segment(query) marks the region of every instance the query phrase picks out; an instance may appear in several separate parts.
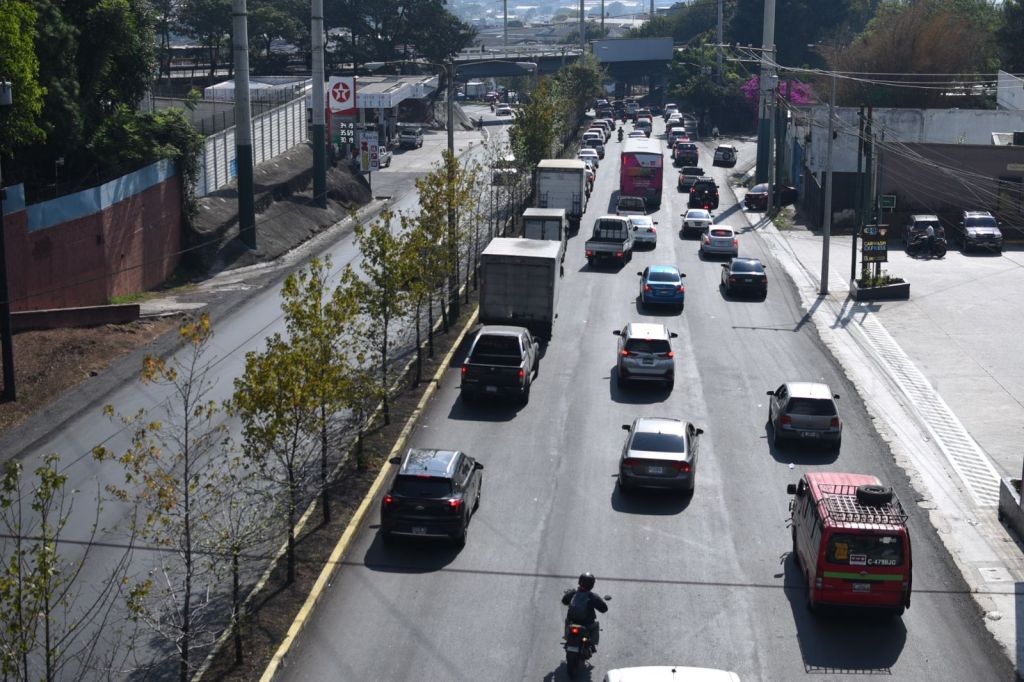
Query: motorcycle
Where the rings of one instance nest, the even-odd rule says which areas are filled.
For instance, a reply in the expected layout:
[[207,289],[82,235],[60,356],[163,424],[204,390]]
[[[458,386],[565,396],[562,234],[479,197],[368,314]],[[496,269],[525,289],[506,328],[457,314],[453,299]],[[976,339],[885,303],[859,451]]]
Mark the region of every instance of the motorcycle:
[[624,131],[622,127],[621,126],[618,130],[618,142],[622,142],[624,138]]
[[926,236],[921,235],[913,238],[907,246],[906,251],[907,255],[916,258],[923,255],[940,259],[946,255],[947,247],[946,239],[939,237],[935,237],[932,242],[929,249],[928,240]]
[[[569,676],[574,678],[579,671],[580,666],[591,658],[595,652],[594,645],[591,640],[591,630],[590,626],[572,622],[567,619],[565,624],[564,645],[566,660],[566,669]],[[611,597],[605,594],[604,601],[610,601]]]

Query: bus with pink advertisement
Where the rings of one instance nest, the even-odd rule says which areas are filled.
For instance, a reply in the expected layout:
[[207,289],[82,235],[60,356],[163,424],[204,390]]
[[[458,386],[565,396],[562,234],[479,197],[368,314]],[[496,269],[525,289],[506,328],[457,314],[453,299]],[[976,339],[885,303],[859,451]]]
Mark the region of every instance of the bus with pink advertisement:
[[662,197],[663,173],[664,158],[661,145],[656,140],[644,138],[630,138],[625,141],[620,160],[620,196],[633,196],[642,197],[649,208],[654,209],[660,206]]

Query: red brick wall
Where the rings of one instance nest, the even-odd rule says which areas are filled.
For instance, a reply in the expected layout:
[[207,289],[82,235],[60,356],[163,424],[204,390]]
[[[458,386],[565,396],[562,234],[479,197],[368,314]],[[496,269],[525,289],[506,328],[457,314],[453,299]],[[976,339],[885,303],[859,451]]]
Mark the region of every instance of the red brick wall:
[[12,310],[17,311],[107,304],[112,296],[129,294],[157,286],[168,278],[180,261],[182,219],[180,179],[176,176],[97,213],[31,233],[27,231],[26,213],[22,211],[4,217],[8,271]]

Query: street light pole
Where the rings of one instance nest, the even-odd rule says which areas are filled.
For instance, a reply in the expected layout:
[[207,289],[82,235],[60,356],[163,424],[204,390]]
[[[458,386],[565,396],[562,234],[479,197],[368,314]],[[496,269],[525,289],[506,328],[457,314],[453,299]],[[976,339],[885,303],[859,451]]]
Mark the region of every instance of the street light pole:
[[257,249],[255,218],[254,181],[254,168],[249,77],[249,69],[247,29],[247,0],[232,0],[232,21],[233,29],[232,44],[235,74],[235,136],[238,200],[238,225],[240,241],[251,250]]
[[312,0],[311,7],[312,93],[312,127],[313,157],[313,187],[314,203],[321,208],[326,208],[326,173],[326,137],[324,83],[325,74],[324,61],[324,23],[323,0]]
[[[15,374],[13,352],[13,339],[7,269],[3,202],[6,198],[6,192],[3,187],[2,168],[0,168],[0,341],[2,345],[3,381],[2,401],[7,402],[16,401]],[[0,79],[0,106],[11,106],[13,101],[11,83]]]
[[828,274],[830,250],[830,236],[832,216],[832,176],[833,172],[832,165],[834,126],[834,114],[836,87],[836,78],[834,70],[831,79],[828,132],[826,158],[825,195],[824,201],[825,205],[825,214],[823,220],[823,237],[822,270],[820,286],[820,292],[823,296],[828,294]]
[[448,202],[447,212],[449,253],[449,263],[450,269],[448,278],[449,282],[449,322],[453,325],[459,314],[458,288],[458,253],[456,239],[457,229],[455,208],[453,201],[455,178],[454,112],[455,65],[453,57],[448,61],[447,106],[447,145],[449,157],[446,162],[448,170],[447,176],[448,184],[447,198]]

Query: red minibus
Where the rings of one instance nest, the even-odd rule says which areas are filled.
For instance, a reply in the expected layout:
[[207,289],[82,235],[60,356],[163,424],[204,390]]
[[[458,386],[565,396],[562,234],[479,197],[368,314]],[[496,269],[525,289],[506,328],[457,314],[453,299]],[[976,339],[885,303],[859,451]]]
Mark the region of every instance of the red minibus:
[[662,195],[664,157],[661,145],[655,140],[643,138],[630,138],[625,141],[620,159],[620,196],[632,196],[643,197],[648,207],[654,209],[660,206]]

